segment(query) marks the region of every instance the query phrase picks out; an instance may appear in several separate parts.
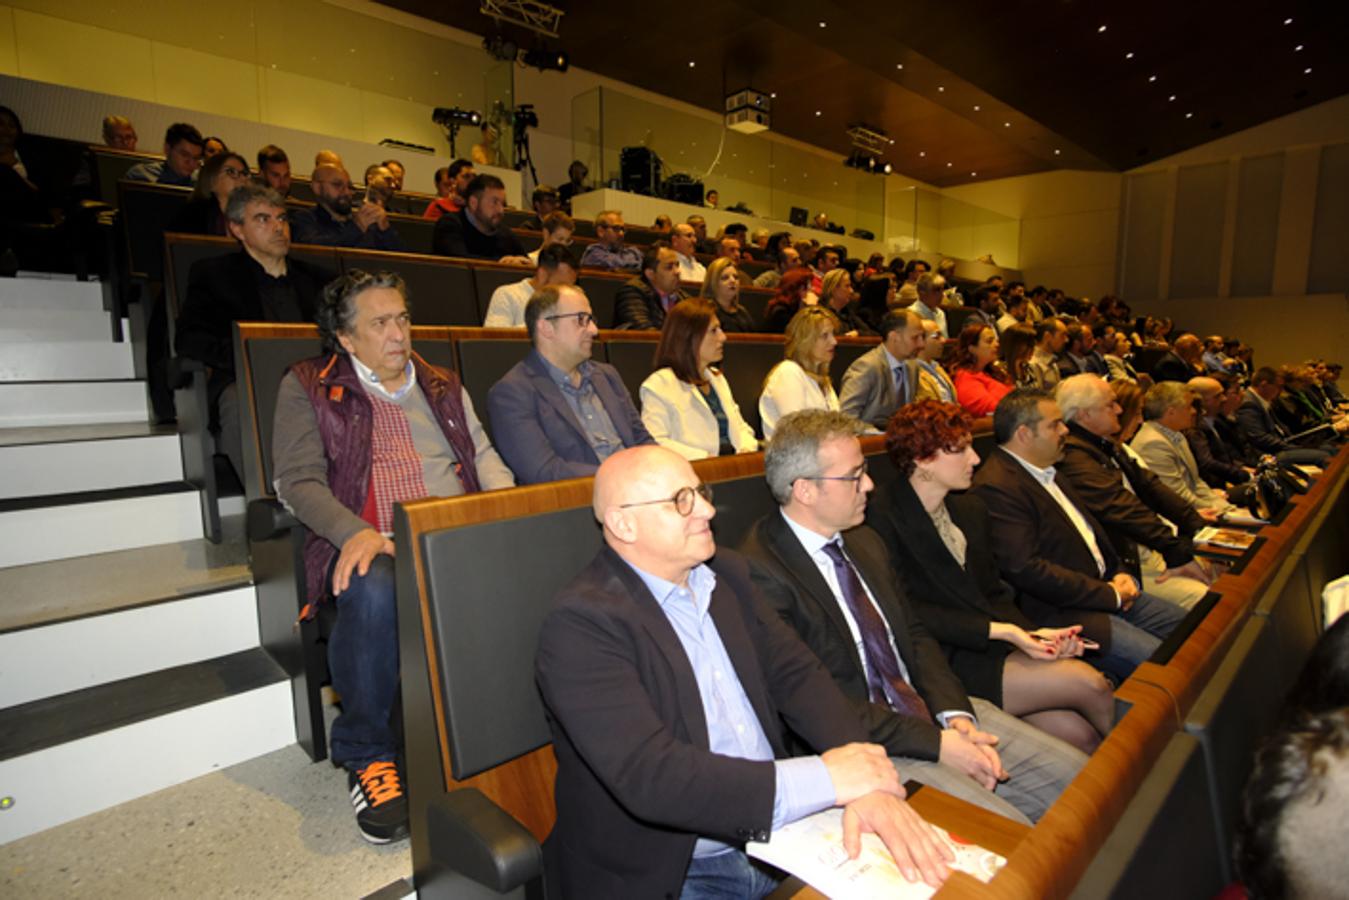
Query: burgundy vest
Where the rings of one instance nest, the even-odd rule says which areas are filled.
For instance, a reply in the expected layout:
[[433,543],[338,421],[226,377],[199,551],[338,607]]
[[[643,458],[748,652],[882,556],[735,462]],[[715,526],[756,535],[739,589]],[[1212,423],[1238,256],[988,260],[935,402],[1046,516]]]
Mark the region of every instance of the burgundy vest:
[[[330,357],[315,357],[290,367],[311,401],[328,463],[327,479],[330,490],[341,504],[359,516],[365,506],[370,488],[373,407],[347,354],[337,352]],[[462,403],[460,381],[454,373],[431,366],[415,353],[411,354],[416,378],[459,463],[458,473],[466,494],[480,491],[475,464],[476,452]],[[303,553],[306,579],[306,615],[312,615],[314,603],[330,596],[327,572],[340,549],[307,529]]]

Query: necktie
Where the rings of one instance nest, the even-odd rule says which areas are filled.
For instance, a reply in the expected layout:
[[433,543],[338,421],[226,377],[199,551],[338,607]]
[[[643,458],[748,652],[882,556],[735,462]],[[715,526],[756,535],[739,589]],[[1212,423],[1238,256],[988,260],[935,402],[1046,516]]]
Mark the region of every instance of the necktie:
[[905,405],[908,399],[907,394],[907,389],[906,368],[902,363],[893,369],[896,385],[896,394],[899,406]]
[[837,543],[829,543],[823,549],[833,563],[843,597],[862,635],[870,698],[872,702],[886,703],[901,714],[919,717],[930,721],[932,717],[924,701],[902,675],[898,657],[889,639],[885,624],[869,597],[856,570]]

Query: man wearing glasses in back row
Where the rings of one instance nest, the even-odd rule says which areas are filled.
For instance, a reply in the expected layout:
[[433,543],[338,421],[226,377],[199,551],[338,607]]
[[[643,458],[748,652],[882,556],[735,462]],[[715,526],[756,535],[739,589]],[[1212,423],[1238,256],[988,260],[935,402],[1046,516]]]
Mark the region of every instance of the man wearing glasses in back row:
[[488,398],[489,421],[493,423],[496,446],[521,485],[593,475],[604,460],[622,448],[654,443],[615,367],[590,359],[597,328],[588,298],[580,288],[568,285],[549,285],[540,288],[527,303],[523,318],[534,349],[489,390]]
[[587,248],[580,261],[582,268],[588,268],[638,271],[642,264],[642,251],[635,247],[624,245],[623,241],[626,230],[621,211],[604,211],[595,216],[597,240]]

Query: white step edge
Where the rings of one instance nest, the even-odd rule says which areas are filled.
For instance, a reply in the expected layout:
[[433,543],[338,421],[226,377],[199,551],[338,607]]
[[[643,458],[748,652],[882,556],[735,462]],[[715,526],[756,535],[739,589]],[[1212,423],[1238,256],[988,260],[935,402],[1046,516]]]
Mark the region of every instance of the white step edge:
[[0,318],[0,344],[31,341],[54,341],[109,342],[113,339],[109,314],[102,310],[30,309],[6,310]]
[[167,494],[61,505],[0,513],[0,568],[199,538],[203,537],[200,513],[200,494],[194,490]]
[[29,309],[103,310],[102,284],[96,281],[80,282],[73,280],[19,277],[15,278],[0,278],[0,310]]
[[9,797],[10,806],[0,811],[0,845],[288,746],[296,741],[290,682],[280,682],[0,762],[0,803]]
[[37,341],[0,345],[0,381],[16,382],[81,381],[130,379],[136,376],[131,342],[114,343],[110,340],[105,343],[81,341]]
[[15,498],[111,489],[183,480],[180,442],[176,434],[164,434],[145,437],[0,447],[0,497]]
[[9,384],[0,382],[0,428],[149,421],[145,382],[128,380],[109,382],[49,382],[37,384]]
[[0,634],[0,709],[172,667],[199,662],[254,648],[260,644],[254,587],[248,586]]

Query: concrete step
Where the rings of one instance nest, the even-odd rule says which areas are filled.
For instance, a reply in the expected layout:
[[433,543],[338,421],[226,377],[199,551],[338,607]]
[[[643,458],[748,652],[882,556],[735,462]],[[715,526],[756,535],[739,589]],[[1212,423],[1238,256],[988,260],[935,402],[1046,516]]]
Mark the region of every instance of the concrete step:
[[147,392],[143,381],[125,380],[87,382],[59,381],[35,383],[7,383],[0,380],[0,428],[64,426],[109,423],[146,423],[149,419]]
[[175,433],[147,436],[12,446],[0,446],[0,497],[19,498],[121,488],[183,480],[179,438]]
[[57,309],[72,310],[103,310],[103,285],[97,281],[83,282],[55,278],[19,277],[15,278],[0,278],[0,310],[6,311],[24,309],[51,310]]
[[132,379],[136,375],[133,354],[133,345],[129,342],[115,343],[110,340],[106,342],[45,340],[0,344],[0,382],[23,382],[98,381]]
[[134,488],[0,501],[0,568],[192,539],[202,537],[199,493],[184,482]]
[[[5,310],[0,319],[0,344],[33,341],[74,341],[107,342],[113,339],[109,315],[101,310],[31,309]],[[129,327],[129,322],[123,319],[123,334]]]
[[0,634],[0,710],[102,684],[247,650],[259,645],[256,593],[251,585],[224,591],[171,599],[163,602]]

